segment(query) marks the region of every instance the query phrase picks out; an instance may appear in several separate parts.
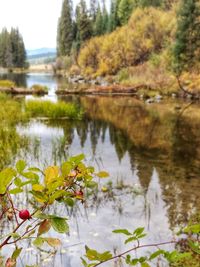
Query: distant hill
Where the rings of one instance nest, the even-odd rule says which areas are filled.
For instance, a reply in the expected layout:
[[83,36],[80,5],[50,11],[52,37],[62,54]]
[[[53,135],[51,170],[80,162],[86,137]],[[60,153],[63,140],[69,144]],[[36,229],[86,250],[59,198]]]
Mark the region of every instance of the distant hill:
[[49,61],[53,61],[55,59],[56,55],[56,48],[38,48],[40,49],[28,50],[26,51],[27,55],[27,59],[30,64],[38,64],[45,63]]

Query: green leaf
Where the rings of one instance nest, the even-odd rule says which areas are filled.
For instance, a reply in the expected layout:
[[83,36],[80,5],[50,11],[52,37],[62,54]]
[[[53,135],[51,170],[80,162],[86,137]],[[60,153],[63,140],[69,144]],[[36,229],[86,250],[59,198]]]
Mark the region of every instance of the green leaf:
[[84,267],[88,267],[88,265],[85,259],[81,257],[81,260]]
[[15,177],[16,173],[13,168],[7,168],[3,170],[0,173],[0,194],[5,194],[7,189],[7,188],[11,182],[14,177]]
[[98,254],[98,260],[104,262],[102,261],[106,261],[112,258],[112,253],[111,255],[110,251],[105,251],[107,252],[99,253]]
[[44,244],[45,240],[44,238],[38,237],[33,241],[33,245],[37,246],[35,247],[40,247]]
[[105,178],[109,177],[109,174],[107,172],[103,171],[100,172],[96,174],[99,178]]
[[98,186],[98,184],[97,183],[93,181],[90,181],[86,183],[86,187],[92,189]]
[[129,236],[132,235],[127,229],[117,229],[111,232],[119,234],[117,233],[121,234],[124,234]]
[[74,200],[71,198],[67,198],[66,197],[65,202],[69,207],[73,207],[74,205]]
[[141,257],[138,259],[140,263],[144,263],[147,259],[147,257]]
[[131,237],[127,239],[126,239],[124,243],[126,244],[133,241],[134,241],[138,239],[135,237]]
[[133,267],[134,266],[140,261],[137,259],[132,259],[130,263]]
[[200,224],[196,224],[194,225],[190,225],[186,227],[183,231],[184,233],[188,233],[199,234],[200,232]]
[[86,247],[86,257],[91,261],[93,261],[96,260],[94,261],[98,260],[98,252],[96,250],[90,249],[90,248],[86,246],[85,249]]
[[65,233],[69,232],[69,227],[66,221],[66,219],[60,218],[52,218],[50,221],[53,228],[56,232],[61,233]]
[[151,267],[147,262],[143,262],[142,264],[141,262],[141,267]]
[[14,184],[18,187],[21,187],[22,185],[22,180],[18,177],[14,180]]
[[18,194],[23,192],[23,189],[19,188],[16,188],[9,190],[10,195],[11,194],[15,194],[13,195]]
[[19,160],[16,164],[16,168],[19,173],[23,172],[27,165],[25,161],[21,160]]
[[34,172],[41,172],[42,174],[42,170],[39,170],[41,169],[34,167],[28,168],[29,171]]
[[69,174],[72,168],[73,168],[72,163],[68,162],[64,162],[66,163],[63,163],[61,168],[62,172],[62,175],[65,177],[67,177]]
[[140,227],[136,229],[135,230],[133,233],[134,234],[137,236],[142,234],[144,231],[144,227]]
[[16,239],[20,238],[20,235],[17,233],[12,233],[8,235],[10,236],[14,239]]
[[194,242],[190,240],[189,239],[188,243],[191,249],[195,252],[200,255],[200,243],[198,242]]
[[163,250],[159,250],[151,254],[151,257],[150,255],[149,260],[153,260],[154,259],[160,255],[164,255],[165,251]]
[[38,174],[37,174],[33,172],[29,172],[31,171],[27,172],[22,172],[21,175],[28,179],[33,180],[39,181],[39,177]]
[[80,163],[81,161],[85,159],[85,158],[84,154],[81,154],[70,158],[69,161],[75,163],[76,165]]
[[11,257],[13,259],[17,259],[19,256],[22,250],[22,248],[16,248]]

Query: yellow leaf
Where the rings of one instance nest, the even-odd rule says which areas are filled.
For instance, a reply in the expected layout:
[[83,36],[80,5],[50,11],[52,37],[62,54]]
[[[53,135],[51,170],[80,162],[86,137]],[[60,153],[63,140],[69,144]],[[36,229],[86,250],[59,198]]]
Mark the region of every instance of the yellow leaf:
[[52,247],[56,247],[61,245],[61,241],[59,239],[55,238],[45,238],[45,240],[48,244],[49,245]]
[[43,186],[39,184],[34,184],[32,187],[33,190],[38,192],[42,192],[44,190],[44,186]]
[[45,184],[47,185],[51,183],[56,180],[59,175],[59,170],[58,166],[52,166],[48,167],[45,171]]

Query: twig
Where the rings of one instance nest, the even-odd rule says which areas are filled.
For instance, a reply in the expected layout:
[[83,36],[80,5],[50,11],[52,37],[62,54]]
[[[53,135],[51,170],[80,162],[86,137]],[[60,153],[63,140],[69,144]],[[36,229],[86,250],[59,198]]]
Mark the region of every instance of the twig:
[[94,267],[96,267],[104,263],[115,259],[120,258],[129,253],[138,249],[148,247],[155,247],[161,245],[165,245],[169,244],[176,243],[176,241],[167,241],[169,242],[165,242],[156,244],[152,244],[142,245],[140,247],[140,245],[130,249],[118,255],[114,256],[111,258],[107,260],[99,262],[98,264],[94,265]]

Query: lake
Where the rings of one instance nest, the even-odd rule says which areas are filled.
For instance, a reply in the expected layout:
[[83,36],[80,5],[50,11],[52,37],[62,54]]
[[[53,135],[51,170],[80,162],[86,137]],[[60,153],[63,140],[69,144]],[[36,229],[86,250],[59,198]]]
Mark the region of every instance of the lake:
[[[33,119],[24,125],[18,125],[16,129],[17,133],[24,138],[30,139],[27,146],[17,148],[11,160],[11,165],[15,164],[17,159],[26,159],[29,165],[35,165],[41,167],[61,163],[69,156],[84,153],[88,164],[94,166],[98,170],[106,170],[111,174],[109,178],[99,182],[100,190],[93,195],[84,204],[80,204],[71,209],[59,204],[56,209],[58,213],[69,217],[70,234],[62,237],[63,245],[59,250],[56,257],[48,257],[43,253],[38,253],[29,243],[20,262],[32,265],[36,260],[42,266],[61,266],[75,267],[80,266],[80,256],[84,254],[84,248],[85,244],[100,251],[111,250],[124,251],[123,244],[123,237],[112,234],[112,230],[119,228],[126,228],[132,230],[142,225],[148,234],[144,239],[143,243],[169,241],[177,230],[177,226],[186,223],[192,215],[200,211],[200,200],[199,196],[200,186],[200,118],[199,105],[188,106],[189,103],[171,99],[164,100],[159,103],[147,104],[141,100],[126,96],[78,96],[56,97],[55,91],[59,83],[64,81],[47,74],[39,74],[17,75],[12,74],[9,78],[15,80],[18,86],[30,86],[35,83],[46,85],[50,88],[47,98],[53,101],[60,99],[78,104],[84,111],[84,118],[80,121],[73,121],[64,120],[58,121]],[[101,187],[106,187],[109,191],[103,192]],[[166,266],[166,263],[160,262],[160,266]],[[165,246],[166,249],[174,249],[170,246]],[[104,266],[114,266],[114,264],[105,264]]]

